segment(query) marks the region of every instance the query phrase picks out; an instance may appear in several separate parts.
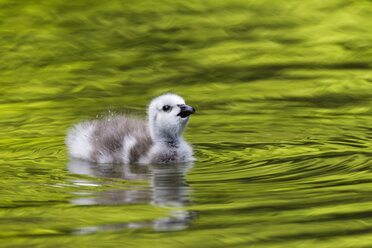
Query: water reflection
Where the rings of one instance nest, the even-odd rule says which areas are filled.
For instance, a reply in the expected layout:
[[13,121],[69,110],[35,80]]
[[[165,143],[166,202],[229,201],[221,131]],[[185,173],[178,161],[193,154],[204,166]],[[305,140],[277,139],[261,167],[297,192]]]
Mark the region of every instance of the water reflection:
[[[97,164],[75,159],[71,159],[68,165],[68,169],[71,173],[96,177],[121,179],[129,181],[142,181],[146,180],[151,181],[151,187],[138,187],[129,186],[123,189],[108,191],[102,191],[94,194],[95,197],[83,197],[75,198],[71,203],[79,205],[105,205],[136,204],[147,203],[158,206],[165,207],[182,207],[191,204],[189,197],[189,193],[190,189],[186,181],[185,174],[192,166],[192,163],[172,165],[157,165],[145,166],[133,165],[111,164]],[[85,234],[99,231],[116,229],[135,228],[151,227],[155,230],[160,231],[183,230],[192,224],[192,220],[197,216],[194,212],[179,209],[170,212],[169,217],[157,219],[153,221],[145,222],[104,225],[96,227],[87,227],[76,230],[75,234]],[[74,181],[79,185],[98,186],[97,182],[86,180]]]

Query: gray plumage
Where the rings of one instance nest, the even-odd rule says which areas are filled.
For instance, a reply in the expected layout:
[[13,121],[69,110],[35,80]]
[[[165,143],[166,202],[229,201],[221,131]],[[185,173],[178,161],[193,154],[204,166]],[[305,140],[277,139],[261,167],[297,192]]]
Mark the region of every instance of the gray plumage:
[[124,116],[112,116],[99,120],[85,121],[77,124],[69,131],[66,140],[70,156],[94,162],[103,163],[146,164],[172,163],[185,162],[193,160],[191,146],[184,141],[182,135],[189,119],[189,115],[195,111],[192,107],[185,105],[184,101],[180,96],[173,94],[165,94],[154,99],[150,104],[148,108],[148,121]]

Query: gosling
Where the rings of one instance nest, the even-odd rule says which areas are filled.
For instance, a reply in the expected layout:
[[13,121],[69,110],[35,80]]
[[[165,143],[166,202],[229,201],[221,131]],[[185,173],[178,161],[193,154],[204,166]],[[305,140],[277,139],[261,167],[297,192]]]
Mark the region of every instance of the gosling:
[[183,98],[175,94],[168,93],[159,96],[152,100],[147,109],[148,118],[147,122],[140,119],[123,116],[110,116],[100,120],[85,121],[77,124],[69,130],[66,140],[69,154],[72,157],[98,163],[146,164],[163,164],[189,162],[194,160],[192,147],[183,139],[183,133],[188,123],[190,115],[196,111],[193,107],[186,105]]

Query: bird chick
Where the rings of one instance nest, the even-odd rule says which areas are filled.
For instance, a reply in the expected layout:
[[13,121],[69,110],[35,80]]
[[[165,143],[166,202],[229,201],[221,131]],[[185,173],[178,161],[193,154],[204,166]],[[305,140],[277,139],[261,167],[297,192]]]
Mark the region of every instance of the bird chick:
[[77,124],[69,130],[66,140],[66,142],[70,156],[93,162],[104,163],[143,164],[161,164],[187,162],[194,160],[192,148],[183,138],[183,133],[189,120],[190,115],[195,112],[195,108],[186,105],[183,98],[175,94],[168,93],[157,97],[152,100],[147,110],[148,118],[147,122],[140,119],[123,116],[112,116],[99,120],[85,121]]

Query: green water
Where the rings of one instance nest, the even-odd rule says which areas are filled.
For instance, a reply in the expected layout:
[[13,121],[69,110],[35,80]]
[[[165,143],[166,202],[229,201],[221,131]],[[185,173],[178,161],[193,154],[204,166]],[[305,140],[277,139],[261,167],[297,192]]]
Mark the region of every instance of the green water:
[[[93,1],[73,0],[17,1],[1,0],[0,8],[0,247],[280,247],[372,247],[372,1],[287,1],[131,1],[123,0]],[[196,108],[197,112],[191,119],[185,137],[194,147],[197,161],[192,164],[165,167],[156,165],[145,168],[90,164],[69,160],[64,142],[67,128],[81,120],[98,118],[109,113],[125,113],[145,117],[145,109],[151,98],[169,90],[184,96],[188,104]]]

